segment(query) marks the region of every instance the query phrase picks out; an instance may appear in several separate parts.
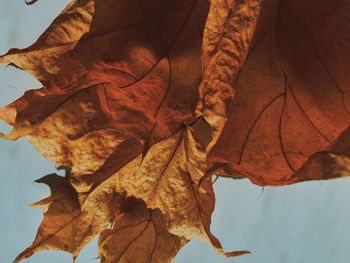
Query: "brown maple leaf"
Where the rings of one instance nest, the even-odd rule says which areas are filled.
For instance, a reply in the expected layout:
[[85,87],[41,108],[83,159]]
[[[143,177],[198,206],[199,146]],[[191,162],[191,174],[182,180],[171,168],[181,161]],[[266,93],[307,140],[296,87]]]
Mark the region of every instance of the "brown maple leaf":
[[187,242],[174,235],[169,233],[167,229],[167,223],[162,213],[158,209],[153,210],[148,208],[143,202],[134,198],[127,198],[124,202],[120,210],[116,215],[115,223],[113,227],[102,232],[99,241],[100,253],[101,262],[163,262],[171,262],[171,259],[174,258],[181,246]]
[[202,81],[199,87],[200,97],[197,107],[197,115],[203,115],[213,128],[213,139],[208,149],[208,152],[216,142],[227,120],[228,110],[228,106],[236,91],[234,77],[241,67],[245,59],[249,49],[255,28],[260,8],[260,0],[243,0],[239,1],[233,0],[212,0],[203,39],[203,60],[204,64]]
[[39,228],[37,235],[33,244],[19,255],[14,262],[18,262],[39,251],[47,249],[68,251],[75,258],[83,247],[98,233],[102,232],[100,238],[100,252],[101,262],[169,262],[187,241],[168,232],[166,219],[160,211],[147,208],[143,201],[133,198],[127,198],[125,195],[99,189],[85,199],[84,204],[80,205],[77,193],[69,182],[68,177],[64,178],[54,174],[50,174],[37,181],[49,185],[53,194],[49,197],[32,205],[40,207],[45,211],[43,220]]
[[[53,23],[34,45],[24,50],[10,50],[9,53],[0,58],[2,62],[11,62],[29,72],[45,84],[44,88],[27,92],[22,98],[2,110],[2,118],[14,125],[13,132],[2,137],[13,139],[30,134],[34,145],[46,157],[61,165],[72,167],[73,174],[94,172],[111,153],[112,149],[128,138],[142,141],[146,148],[155,141],[169,135],[191,117],[197,100],[197,88],[201,75],[201,36],[208,7],[207,1],[179,1],[170,4],[158,1],[151,4],[146,1],[130,1],[126,4],[92,1],[73,1]],[[50,66],[44,66],[46,60],[50,61]],[[119,18],[115,19],[117,13]]]
[[340,136],[350,125],[349,103],[350,85],[349,73],[350,65],[350,42],[348,37],[350,33],[350,6],[348,1],[334,1],[330,0],[314,1],[292,0],[264,0],[262,4],[256,31],[245,63],[233,77],[236,94],[230,102],[228,120],[217,143],[209,155],[210,172],[220,172],[235,176],[243,175],[260,185],[280,185],[315,179],[326,179],[349,175],[349,169],[339,161],[344,159],[334,147]]
[[[340,32],[339,25],[350,9],[348,3],[323,0],[311,17],[308,12],[317,2],[277,0],[212,0],[208,14],[209,3],[205,0],[156,1],[134,0],[123,3],[111,0],[74,0],[58,17],[33,46],[22,50],[13,49],[0,58],[0,62],[7,62],[27,71],[41,81],[45,88],[29,91],[21,98],[0,111],[0,117],[14,127],[11,133],[0,135],[7,139],[16,139],[24,135],[44,157],[63,167],[69,167],[70,173],[63,178],[56,175],[50,175],[38,180],[49,185],[52,191],[51,196],[34,204],[44,210],[44,218],[33,244],[17,257],[15,263],[43,249],[65,250],[76,257],[81,249],[96,235],[100,234],[99,251],[101,262],[169,262],[186,242],[195,238],[211,243],[218,252],[229,257],[249,253],[245,251],[224,253],[220,243],[210,231],[211,215],[216,204],[210,174],[227,171],[232,176],[243,175],[249,177],[254,183],[278,185],[313,179],[324,179],[350,175],[348,137],[349,116],[348,111],[347,65],[349,56],[347,29]],[[337,34],[339,40],[329,38]]]
[[[204,119],[199,119],[174,134],[151,146],[145,157],[141,151],[138,156],[132,158],[121,167],[117,167],[108,162],[118,163],[116,159],[109,159],[99,170],[95,176],[103,182],[97,180],[88,192],[78,193],[72,186],[70,180],[70,174],[63,178],[56,175],[49,175],[37,181],[50,185],[53,195],[33,205],[41,207],[46,212],[34,243],[24,251],[16,258],[15,262],[22,260],[39,251],[48,249],[68,251],[75,258],[83,247],[96,235],[101,233],[99,247],[102,262],[170,262],[177,252],[188,240],[197,239],[212,243],[219,253],[228,256],[242,255],[249,252],[243,251],[224,253],[219,242],[211,233],[209,228],[215,201],[210,177],[199,188],[198,183],[204,173],[206,166],[205,152],[193,136],[193,129]],[[116,243],[112,242],[120,239],[123,233],[125,243]],[[84,180],[86,176],[80,176],[77,180]],[[158,246],[166,246],[163,250]],[[89,181],[91,175],[86,175]],[[138,202],[134,197],[140,198]],[[113,225],[112,229],[108,228]]]
[[[210,127],[202,117],[195,118],[195,110],[198,99],[198,87],[202,73],[202,33],[209,6],[206,0],[185,0],[172,2],[135,0],[122,3],[114,1],[72,1],[33,46],[22,50],[13,49],[0,58],[0,62],[8,62],[29,72],[44,84],[44,88],[26,92],[23,97],[1,110],[0,117],[14,126],[12,132],[1,136],[7,139],[16,139],[22,136],[28,136],[29,140],[42,155],[58,165],[71,168],[71,173],[63,179],[51,175],[49,180],[63,181],[55,186],[53,195],[35,204],[47,209],[37,236],[33,244],[18,256],[17,262],[40,250],[51,249],[69,251],[75,258],[84,246],[96,235],[102,232],[100,243],[101,261],[106,262],[165,262],[170,261],[187,240],[198,239],[212,243],[218,252],[227,256],[243,255],[248,251],[224,253],[219,242],[210,232],[210,222],[215,202],[210,177],[200,187],[198,184],[206,169],[206,157],[205,150],[211,138]],[[130,225],[127,231],[119,229],[126,224],[118,209],[127,206],[129,198],[138,198],[137,204],[126,217],[138,221],[147,218],[147,223],[136,226]],[[121,235],[136,235],[134,240],[125,239],[125,244],[114,244],[113,240],[118,240]],[[173,249],[160,249],[154,240]],[[149,245],[140,243],[139,238],[148,240]],[[114,227],[109,232],[108,227],[114,223]]]

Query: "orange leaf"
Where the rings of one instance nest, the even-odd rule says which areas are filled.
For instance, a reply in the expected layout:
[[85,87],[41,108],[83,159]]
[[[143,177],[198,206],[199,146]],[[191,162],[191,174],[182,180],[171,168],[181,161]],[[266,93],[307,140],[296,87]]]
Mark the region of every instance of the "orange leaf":
[[212,0],[203,39],[203,61],[204,65],[202,82],[199,87],[200,97],[197,107],[197,114],[202,114],[213,128],[213,139],[208,150],[215,144],[227,120],[228,106],[236,91],[234,80],[235,75],[241,67],[246,57],[252,39],[260,9],[260,0],[232,0],[228,1],[224,0]]
[[178,251],[187,241],[169,233],[166,227],[167,223],[164,217],[160,211],[147,208],[144,202],[134,198],[125,199],[123,206],[116,216],[115,222],[113,228],[103,231],[100,236],[99,243],[99,251],[101,262],[160,262],[170,262],[174,258]]
[[[138,198],[142,201],[136,212],[142,217],[150,215],[152,219],[144,226],[145,230],[130,228],[152,245],[154,238],[175,244],[174,250],[158,252],[144,245],[134,259],[142,261],[155,255],[153,261],[169,261],[181,246],[180,240],[199,239],[212,244],[219,253],[228,256],[244,255],[247,251],[224,253],[220,243],[210,231],[211,216],[215,202],[210,178],[199,187],[198,183],[206,170],[206,148],[211,139],[211,127],[202,117],[194,118],[202,69],[201,49],[203,29],[209,3],[205,0],[182,0],[173,2],[134,0],[124,3],[113,1],[90,1],[73,1],[31,47],[21,50],[12,50],[0,58],[0,62],[9,62],[29,72],[44,84],[44,88],[26,92],[23,97],[3,109],[0,113],[0,117],[15,126],[11,133],[2,135],[3,138],[14,139],[25,136],[43,156],[58,165],[71,168],[71,172],[64,180],[66,189],[72,189],[72,194],[67,194],[61,189],[56,190],[63,196],[56,200],[54,195],[36,204],[47,209],[38,235],[33,244],[18,257],[18,261],[44,249],[55,249],[69,251],[75,258],[83,246],[96,235],[102,232],[102,238],[109,232],[108,227],[113,221],[114,214],[124,202],[121,198]],[[120,258],[112,251],[122,251],[124,245],[111,243],[109,239],[100,243],[100,252],[105,262],[123,261],[136,251],[131,248],[141,246],[137,241],[124,239],[128,248]],[[120,233],[129,234],[118,229],[118,222],[124,224],[123,218],[118,216],[115,221],[116,239],[120,239]],[[152,235],[158,230],[162,231],[162,236]],[[148,225],[157,221],[153,228]],[[46,205],[46,200],[55,200]],[[78,205],[72,209],[71,203]],[[57,215],[56,222],[53,215]]]
[[[349,107],[350,59],[349,40],[348,35],[350,31],[347,15],[350,14],[350,4],[346,1],[332,1],[328,0],[318,1],[286,0],[279,1],[267,0],[263,4],[253,42],[244,65],[236,75],[236,95],[231,101],[229,118],[218,142],[210,153],[209,162],[213,170],[220,166],[222,172],[235,175],[245,175],[255,183],[261,185],[282,185],[310,179],[326,179],[342,176],[338,173],[324,173],[320,167],[327,167],[329,163],[322,164],[322,159],[332,160],[333,147],[340,135],[350,124]],[[326,158],[324,153],[318,152],[330,152]]]

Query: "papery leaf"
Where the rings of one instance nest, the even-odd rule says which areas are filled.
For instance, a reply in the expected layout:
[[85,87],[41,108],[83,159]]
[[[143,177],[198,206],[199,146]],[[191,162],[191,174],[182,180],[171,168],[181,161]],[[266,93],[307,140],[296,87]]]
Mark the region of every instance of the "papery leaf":
[[32,205],[43,209],[44,217],[33,244],[16,258],[15,263],[39,251],[48,249],[68,251],[75,258],[83,247],[95,236],[99,234],[99,251],[101,262],[170,262],[186,242],[197,239],[211,244],[220,255],[231,256],[244,255],[249,251],[224,252],[220,242],[210,231],[211,217],[215,203],[211,175],[221,173],[234,177],[244,176],[261,185],[282,185],[306,180],[325,179],[350,176],[349,114],[350,26],[350,5],[347,1],[315,0],[211,0],[205,0],[153,1],[73,0],[33,45],[25,49],[12,49],[0,58],[0,63],[8,63],[28,72],[42,82],[43,88],[26,92],[23,97],[0,110],[0,118],[14,127],[10,134],[0,134],[2,138],[15,140],[25,135],[41,155],[67,171],[65,178],[53,174],[37,180],[51,187],[51,196]]
[[202,83],[199,85],[200,97],[197,107],[197,113],[203,115],[213,128],[213,139],[208,150],[215,144],[227,120],[228,106],[236,91],[234,80],[235,75],[240,69],[246,57],[252,39],[260,9],[260,0],[212,0],[203,39],[203,60],[204,66]]
[[[86,214],[82,212],[80,206],[76,191],[74,189],[69,183],[68,177],[64,178],[54,174],[51,174],[40,179],[36,182],[44,183],[50,186],[52,192],[51,196],[32,205],[34,206],[41,207],[44,212],[44,218],[39,228],[35,239],[32,245],[18,255],[14,262],[18,262],[29,257],[33,254],[39,251],[51,249],[52,250],[63,250],[71,253],[73,257],[76,257],[78,253],[91,239],[94,235],[93,227]],[[94,222],[94,227],[103,227],[103,220],[100,216],[100,219]]]
[[[253,42],[244,65],[236,76],[236,84],[237,92],[231,102],[229,118],[218,142],[210,153],[209,162],[212,167],[211,172],[219,171],[215,168],[221,167],[221,171],[229,174],[246,176],[258,185],[278,185],[294,183],[299,181],[317,179],[327,179],[340,176],[339,173],[327,173],[312,172],[312,168],[307,166],[319,157],[319,164],[325,155],[317,152],[330,152],[326,159],[332,159],[332,148],[338,138],[350,124],[349,105],[349,82],[350,54],[349,43],[350,21],[348,17],[350,6],[347,1],[339,1],[265,0],[263,4]],[[311,157],[310,162],[304,163]],[[305,169],[311,172],[304,173]]]
[[[21,99],[7,108],[18,112],[13,132],[5,138],[13,139],[32,133],[36,127],[51,118],[55,118],[55,113],[77,101],[85,101],[88,105],[76,105],[88,115],[87,120],[78,122],[80,126],[69,132],[69,137],[81,136],[95,129],[114,129],[140,139],[145,139],[149,133],[153,133],[155,137],[170,133],[188,118],[192,117],[198,93],[197,87],[201,77],[201,38],[208,7],[207,1],[181,0],[170,4],[163,1],[152,2],[136,0],[123,3],[111,1],[74,1],[53,23],[34,45],[24,50],[10,50],[9,53],[0,58],[0,62],[10,62],[29,72],[45,85],[43,89],[29,92]],[[77,126],[76,120],[69,120],[71,112],[65,118],[66,126],[70,125]],[[95,115],[93,111],[98,111],[99,119]],[[50,61],[49,66],[44,66],[46,61]],[[52,73],[53,68],[58,69]]]
[[[140,259],[154,257],[154,261],[148,262],[166,262],[172,259],[181,247],[181,246],[187,242],[174,235],[170,234],[166,228],[165,218],[159,211],[148,209],[143,201],[132,198],[126,198],[125,195],[108,191],[104,188],[99,188],[88,196],[84,196],[84,205],[80,206],[78,195],[69,183],[68,179],[53,174],[44,177],[37,182],[48,184],[53,192],[51,196],[42,200],[33,205],[43,207],[44,205],[48,207],[38,231],[36,238],[32,245],[25,250],[16,258],[14,262],[18,262],[41,250],[61,250],[70,252],[74,259],[83,247],[97,234],[101,232],[101,240],[100,250],[102,255],[101,262],[123,262],[124,258],[116,259],[115,249],[133,251],[132,255],[140,260],[131,262],[144,262]],[[133,250],[136,240],[129,243],[127,249],[123,246],[121,242],[114,243],[111,239],[122,233],[125,242],[138,230],[137,226],[146,221],[147,219],[149,225],[152,222],[153,229],[145,233],[142,231],[144,243],[138,243],[137,250]],[[147,247],[154,242],[156,236],[157,242],[150,249],[143,252],[140,247],[144,246]],[[113,229],[109,229],[110,224],[114,225]],[[107,251],[106,246],[112,246]]]
[[[155,141],[162,137],[167,136],[183,124],[185,120],[192,117],[198,93],[197,87],[201,76],[201,35],[208,5],[206,1],[184,1],[169,4],[159,0],[151,4],[146,1],[130,1],[126,4],[113,1],[74,1],[53,23],[34,45],[24,50],[12,50],[6,55],[2,57],[1,61],[10,61],[31,73],[46,84],[45,88],[29,91],[20,99],[2,110],[0,117],[14,126],[13,132],[2,136],[12,140],[30,134],[30,140],[40,153],[57,164],[71,167],[74,175],[92,173],[98,169],[105,160],[121,142],[129,139],[142,140],[145,149]],[[49,58],[59,70],[53,75],[42,67],[44,58]],[[118,19],[114,19],[115,13],[120,15]],[[57,84],[55,80],[66,83]]]
[[[169,137],[163,139],[152,145],[145,156],[141,152],[136,156],[131,156],[122,167],[115,166],[117,159],[109,158],[94,176],[103,180],[102,184],[97,178],[96,184],[91,184],[91,175],[85,175],[75,178],[77,185],[91,186],[87,193],[89,195],[99,189],[112,189],[116,192],[126,192],[128,196],[132,196],[144,200],[147,206],[152,209],[158,209],[169,218],[168,231],[187,240],[196,239],[211,243],[218,252],[227,256],[245,255],[249,251],[223,252],[220,242],[216,238],[210,231],[211,215],[214,209],[215,201],[211,178],[207,178],[199,187],[200,180],[204,174],[206,167],[206,159],[205,148],[193,137],[195,124],[204,120],[197,119],[189,126],[184,126]],[[114,158],[119,157],[115,154]]]
[[157,262],[161,263],[166,262],[170,262],[174,258],[178,251],[186,241],[168,232],[167,228],[167,223],[164,217],[160,211],[147,208],[144,202],[134,198],[130,198],[125,201],[123,205],[117,213],[113,228],[102,232],[99,239],[99,251],[101,262]]
[[211,177],[199,187],[199,183],[206,169],[206,157],[205,152],[197,141],[193,137],[193,131],[190,125],[175,133],[171,136],[153,145],[143,159],[139,156],[139,165],[137,169],[134,173],[124,172],[114,175],[118,177],[115,183],[116,187],[120,191],[125,191],[129,194],[142,199],[151,208],[158,208],[165,214],[169,216],[169,231],[174,234],[184,237],[189,240],[193,239],[197,239],[212,243],[219,253],[225,254],[227,256],[233,256],[248,253],[247,251],[224,253],[220,243],[210,231],[211,215],[214,209],[215,199],[211,181]]
[[[198,239],[211,243],[219,253],[229,256],[244,255],[247,251],[224,253],[219,242],[210,231],[210,223],[215,201],[210,179],[198,185],[206,169],[206,148],[211,139],[211,127],[202,117],[195,117],[195,110],[198,99],[198,87],[202,74],[202,34],[209,3],[205,0],[184,0],[172,2],[136,0],[125,2],[95,0],[91,1],[73,1],[32,46],[22,50],[12,50],[0,58],[0,62],[9,62],[29,72],[44,84],[44,88],[26,92],[24,96],[2,110],[0,117],[15,127],[11,133],[1,137],[13,140],[25,135],[43,156],[60,166],[68,167],[72,170],[65,179],[66,187],[73,190],[74,196],[59,190],[61,198],[50,197],[45,200],[55,200],[47,204],[40,200],[36,205],[47,209],[37,237],[33,244],[18,257],[18,261],[44,249],[55,249],[69,251],[75,258],[83,246],[96,235],[102,232],[100,247],[101,260],[108,262],[123,262],[129,258],[142,261],[149,258],[160,261],[169,261],[187,240]],[[154,250],[144,244],[138,254],[132,255],[140,244],[136,241],[127,241],[127,250],[123,249],[123,244],[114,244],[111,240],[120,238],[119,224],[125,224],[122,218],[116,219],[115,214],[127,198],[137,198],[140,202],[135,219],[149,215],[154,226],[137,233],[151,245],[155,238],[173,245],[174,249],[160,251],[155,245]],[[53,223],[52,214],[57,214],[58,221]],[[150,232],[159,230],[163,233],[159,236]],[[114,228],[108,231],[108,227],[115,220]],[[106,239],[111,231],[117,233]],[[125,255],[118,256],[119,251],[125,251]],[[71,202],[78,206],[71,210]]]

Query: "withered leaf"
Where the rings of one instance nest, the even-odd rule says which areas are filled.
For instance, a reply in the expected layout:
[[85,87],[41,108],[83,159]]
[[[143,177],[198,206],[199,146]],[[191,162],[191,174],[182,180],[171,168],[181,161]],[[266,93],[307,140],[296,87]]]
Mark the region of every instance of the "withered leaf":
[[213,139],[208,150],[215,144],[227,120],[228,106],[236,91],[234,80],[234,76],[238,72],[246,57],[255,29],[260,7],[260,0],[246,0],[242,1],[234,0],[212,0],[203,39],[203,61],[204,65],[202,82],[199,87],[200,97],[197,107],[197,114],[203,115],[213,128]]
[[[225,253],[222,249],[221,244],[210,231],[211,215],[214,209],[215,201],[211,178],[208,178],[198,185],[206,169],[206,160],[205,147],[194,138],[196,124],[205,120],[201,119],[194,119],[194,123],[189,122],[188,126],[184,126],[173,134],[153,144],[144,156],[140,150],[138,156],[130,156],[121,167],[115,165],[118,155],[109,158],[93,176],[95,180],[91,179],[91,175],[83,175],[75,178],[74,184],[85,190],[88,195],[99,189],[114,189],[107,191],[126,192],[128,196],[132,196],[144,200],[148,207],[152,209],[158,209],[169,218],[168,228],[171,233],[189,240],[196,239],[211,243],[218,252],[227,256],[234,256],[248,253],[248,251],[241,251]],[[99,182],[99,178],[103,178],[103,182]]]
[[[30,140],[40,153],[57,164],[72,167],[73,174],[94,173],[120,143],[128,139],[141,140],[146,148],[160,138],[167,136],[183,124],[185,120],[192,117],[197,98],[198,91],[197,87],[201,76],[201,36],[208,7],[206,0],[196,1],[183,1],[169,4],[162,1],[150,3],[146,1],[128,1],[128,4],[111,1],[73,1],[53,23],[34,45],[24,50],[12,50],[1,58],[0,61],[13,63],[28,71],[44,83],[45,87],[39,90],[28,91],[23,97],[1,111],[1,118],[14,126],[13,132],[2,136],[11,140],[26,135],[30,135]],[[48,72],[53,66],[43,68],[45,57],[59,69],[55,74]]]
[[[26,258],[39,251],[49,249],[66,251],[71,253],[74,259],[80,251],[96,234],[102,232],[100,239],[104,240],[100,246],[101,262],[125,262],[124,258],[116,259],[115,249],[132,255],[137,258],[132,262],[146,262],[140,259],[152,257],[149,262],[169,262],[175,256],[177,252],[186,241],[174,235],[170,234],[166,228],[166,219],[160,211],[148,209],[143,201],[132,198],[126,198],[124,194],[119,194],[99,189],[85,199],[84,205],[80,207],[78,196],[75,190],[70,186],[68,178],[64,178],[53,174],[44,177],[37,182],[49,184],[52,191],[52,195],[34,204],[33,206],[48,207],[38,231],[36,238],[32,245],[24,251],[16,258],[14,262],[18,262]],[[153,229],[146,232],[141,231],[143,235],[143,243],[137,243],[138,240],[127,240],[138,230],[137,226],[148,220],[148,224],[152,223]],[[123,241],[130,241],[125,248],[121,242],[113,243],[110,238],[119,238],[115,235],[121,236],[119,231],[122,231]],[[149,245],[156,240],[153,247],[148,250]],[[115,225],[113,229],[109,229],[111,224]],[[111,246],[111,249],[106,249],[106,246]],[[124,255],[128,258],[128,254]]]
[[43,88],[26,92],[22,98],[0,110],[0,118],[14,126],[10,134],[1,134],[1,138],[12,139],[27,136],[36,149],[45,157],[60,166],[69,168],[70,172],[63,178],[56,175],[50,175],[38,180],[51,186],[52,196],[33,204],[43,209],[44,218],[33,244],[16,258],[15,263],[29,257],[37,251],[51,249],[68,251],[75,258],[83,247],[96,235],[100,234],[99,251],[101,262],[170,262],[182,246],[190,240],[197,239],[210,243],[221,254],[228,256],[243,255],[249,251],[224,252],[220,243],[210,231],[211,216],[216,202],[210,177],[212,173],[224,172],[234,176],[244,175],[259,185],[279,185],[314,179],[325,179],[350,175],[348,138],[350,121],[349,110],[349,19],[350,5],[346,1],[316,0],[305,1],[299,0],[211,0],[201,0],[157,1],[133,0],[125,2],[109,0],[74,0],[56,19],[33,46],[20,50],[14,48],[0,58],[0,63],[7,62],[29,72],[43,84]]
[[[161,1],[145,1],[135,0],[122,3],[111,1],[74,1],[53,23],[34,45],[24,50],[12,50],[0,58],[0,62],[10,62],[29,72],[43,83],[45,87],[40,90],[28,92],[24,97],[7,108],[12,116],[16,116],[13,112],[18,112],[13,132],[5,138],[14,139],[29,134],[46,120],[56,118],[55,113],[63,107],[72,107],[68,104],[78,104],[78,110],[85,112],[89,117],[79,122],[69,119],[71,112],[64,115],[67,128],[72,125],[68,134],[72,139],[97,129],[113,129],[142,140],[151,132],[155,137],[170,133],[187,119],[193,116],[193,110],[197,101],[198,87],[201,76],[201,49],[202,33],[208,8],[207,1],[184,0],[168,3]],[[83,100],[80,105],[75,102]]]
[[114,225],[112,229],[108,229],[102,232],[99,239],[99,252],[101,261],[106,263],[111,262],[159,262],[157,263],[170,262],[174,258],[181,246],[186,243],[186,240],[182,240],[178,237],[169,233],[166,227],[167,223],[162,213],[158,209],[153,210],[148,208],[143,202],[134,198],[127,198],[120,210],[116,212]]
[[349,106],[350,60],[349,38],[350,30],[350,5],[348,1],[314,0],[309,1],[295,0],[264,0],[262,5],[256,31],[245,64],[235,76],[236,93],[230,104],[229,118],[218,142],[214,147],[209,157],[212,172],[216,170],[233,175],[243,175],[260,185],[283,185],[305,180],[334,178],[349,173],[320,172],[331,163],[322,164],[322,160],[332,160],[333,146],[341,134],[350,124]]
[[80,220],[83,218],[76,192],[69,182],[68,177],[64,178],[54,174],[50,174],[36,181],[38,182],[47,184],[51,189],[51,196],[31,205],[33,206],[42,208],[44,215],[43,220],[39,228],[33,244],[20,254],[13,262],[18,262],[29,257],[36,252],[47,249],[68,251],[75,257],[82,247],[87,243],[84,238],[90,234],[89,224],[85,224],[84,220]]
[[[77,256],[80,250],[96,235],[100,233],[100,246],[101,262],[126,262],[126,257],[133,262],[167,262],[172,259],[183,244],[192,239],[197,239],[212,243],[218,252],[227,256],[243,255],[249,251],[241,251],[224,253],[218,240],[211,234],[210,229],[211,214],[214,208],[214,195],[210,177],[199,188],[198,183],[205,170],[206,165],[205,154],[200,143],[196,142],[192,135],[192,126],[187,126],[171,136],[151,146],[145,157],[141,153],[118,169],[106,162],[99,172],[104,174],[103,182],[93,185],[90,191],[83,193],[77,193],[71,185],[68,177],[62,178],[56,175],[47,176],[38,181],[47,183],[52,189],[53,195],[35,204],[37,206],[48,208],[33,244],[18,256],[15,263],[30,256],[35,252],[47,249],[63,250],[72,253],[73,257]],[[163,236],[155,235],[160,242],[153,245],[155,234],[160,229]],[[145,202],[137,201],[133,198],[125,198],[125,194],[141,198]],[[124,230],[120,232],[118,227],[128,223],[128,231]],[[122,239],[127,243],[113,242],[119,240],[122,233],[126,236]],[[168,244],[166,249],[156,248],[164,243]],[[111,231],[107,229],[110,224],[115,225]],[[84,180],[85,176],[80,176],[79,180]],[[135,239],[128,240],[133,234]],[[162,156],[156,153],[162,151]]]
[[[210,140],[210,126],[201,118],[195,118],[195,110],[198,99],[198,87],[202,73],[202,33],[209,3],[205,0],[183,0],[174,2],[134,0],[123,3],[114,1],[73,1],[32,46],[23,50],[12,50],[0,58],[0,62],[9,62],[29,72],[44,84],[44,88],[26,92],[23,97],[1,110],[0,117],[15,127],[11,133],[1,135],[7,139],[16,139],[22,136],[28,136],[29,140],[42,155],[56,164],[71,168],[71,174],[65,179],[66,187],[72,189],[73,193],[58,199],[48,197],[54,202],[46,204],[47,211],[34,244],[15,259],[19,261],[42,249],[55,249],[69,251],[75,258],[83,246],[96,235],[106,230],[113,221],[115,209],[119,206],[114,203],[115,196],[135,197],[146,202],[138,208],[148,207],[153,222],[160,221],[153,229],[165,231],[158,239],[174,245],[174,249],[154,252],[145,246],[139,252],[129,249],[139,247],[137,240],[129,244],[125,256],[114,259],[113,250],[121,251],[123,247],[108,241],[100,243],[101,258],[106,262],[117,260],[123,262],[133,254],[134,260],[152,259],[169,261],[186,240],[197,239],[212,243],[219,253],[229,256],[244,254],[248,251],[224,253],[219,241],[210,233],[210,223],[215,201],[210,178],[199,186],[198,184],[206,169],[206,147]],[[139,234],[151,244],[155,236],[150,233],[144,235],[143,229]],[[117,230],[117,239],[120,234],[117,220],[112,231]],[[197,126],[205,127],[209,132],[198,131]],[[52,214],[57,214],[57,221],[53,223]],[[105,251],[104,246],[109,246],[111,251]],[[45,205],[44,200],[36,205]],[[71,203],[77,206],[73,210]]]
[[165,214],[169,216],[169,231],[179,236],[183,236],[187,239],[197,239],[212,243],[219,253],[222,253],[228,256],[238,255],[247,253],[247,251],[243,251],[227,253],[223,253],[220,242],[211,234],[210,229],[211,215],[215,206],[214,194],[210,177],[199,188],[199,183],[206,169],[206,158],[205,151],[195,139],[193,136],[193,130],[190,125],[175,133],[171,136],[153,145],[149,150],[145,157],[139,156],[139,160],[136,159],[132,162],[138,162],[137,169],[133,172],[120,170],[116,175],[116,180],[114,184],[118,191],[125,191],[129,194],[139,198],[143,199],[150,208],[158,208]]

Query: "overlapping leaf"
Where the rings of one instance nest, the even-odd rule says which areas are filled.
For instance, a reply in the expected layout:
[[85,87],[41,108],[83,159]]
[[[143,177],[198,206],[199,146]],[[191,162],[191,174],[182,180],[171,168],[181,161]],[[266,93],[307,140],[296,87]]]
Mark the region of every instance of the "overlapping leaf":
[[75,259],[79,252],[96,234],[102,232],[100,250],[101,262],[136,262],[169,262],[177,253],[181,246],[187,242],[168,232],[166,220],[161,211],[148,209],[143,201],[132,198],[128,198],[123,195],[104,189],[99,189],[85,199],[84,204],[80,206],[77,192],[71,186],[68,179],[52,174],[37,181],[49,185],[52,190],[52,196],[33,205],[38,206],[48,206],[48,210],[45,212],[43,221],[40,226],[34,243],[19,255],[14,262],[18,262],[41,250],[50,249],[70,252]]
[[179,249],[186,241],[179,238],[169,233],[166,227],[167,225],[163,215],[159,210],[152,210],[146,207],[145,203],[133,198],[129,198],[124,203],[124,205],[116,215],[116,219],[113,228],[103,231],[100,236],[99,242],[101,262],[171,262],[171,260],[177,253]]
[[44,218],[33,244],[18,256],[16,263],[40,250],[51,249],[69,251],[73,257],[96,235],[100,234],[99,251],[101,262],[170,262],[182,246],[189,240],[198,239],[211,243],[218,252],[227,256],[243,255],[248,251],[224,253],[220,243],[210,231],[211,215],[216,204],[210,176],[214,172],[224,172],[234,176],[246,175],[255,183],[263,185],[280,185],[306,180],[350,176],[348,132],[350,121],[348,96],[349,90],[349,18],[350,6],[346,1],[258,0],[212,0],[208,14],[209,3],[205,0],[154,1],[134,0],[124,2],[109,0],[74,0],[57,18],[35,44],[23,50],[13,49],[0,58],[0,62],[6,62],[28,71],[44,84],[43,88],[26,92],[22,98],[0,110],[0,118],[14,126],[12,132],[0,136],[11,140],[27,135],[30,141],[41,154],[58,165],[69,168],[71,172],[63,178],[53,174],[38,180],[49,185],[52,191],[51,196],[35,204],[44,210]]
[[[250,178],[254,183],[262,185],[283,185],[305,180],[334,178],[348,173],[334,173],[330,171],[337,162],[334,154],[318,153],[326,151],[335,153],[333,147],[342,133],[350,124],[349,106],[350,82],[349,76],[350,60],[349,38],[350,28],[350,6],[348,1],[340,1],[264,0],[257,27],[249,53],[244,65],[236,75],[235,87],[237,91],[230,105],[229,118],[218,142],[210,154],[209,160],[213,170],[220,167],[225,173],[233,175],[244,175]],[[328,173],[323,172],[327,166]],[[324,159],[329,160],[322,165]]]
[[32,205],[44,208],[44,217],[39,229],[36,237],[32,245],[22,252],[13,262],[18,262],[26,258],[39,251],[48,249],[55,250],[61,250],[70,252],[74,258],[78,255],[79,251],[99,232],[107,228],[111,220],[113,208],[111,202],[113,195],[104,197],[105,203],[95,203],[93,198],[86,201],[85,205],[88,206],[90,201],[99,207],[94,210],[88,210],[80,207],[78,195],[69,182],[68,177],[64,178],[54,174],[43,177],[43,178],[37,181],[49,185],[52,192],[51,196]]
[[227,120],[228,112],[228,106],[236,91],[234,80],[237,73],[244,62],[250,46],[260,9],[260,0],[232,0],[228,1],[224,0],[212,0],[204,35],[203,42],[203,59],[204,65],[203,78],[199,87],[200,97],[197,107],[198,114],[202,114],[213,127],[213,140],[208,150],[215,144]]
[[[183,124],[185,120],[192,117],[198,93],[197,88],[201,75],[201,36],[208,5],[207,1],[178,1],[170,4],[159,1],[151,4],[146,1],[128,1],[128,4],[102,1],[74,1],[53,23],[34,45],[24,50],[12,50],[0,60],[10,62],[30,72],[45,84],[44,88],[28,92],[20,99],[3,110],[1,115],[9,122],[14,124],[13,132],[2,137],[15,139],[21,136],[30,134],[33,143],[44,156],[59,164],[72,167],[73,174],[80,173],[91,173],[96,170],[116,146],[127,137],[142,141],[146,147],[160,138],[167,136]],[[58,69],[55,74],[49,72],[42,66],[44,57],[50,60]],[[87,166],[82,168],[81,161]]]
[[[73,1],[53,23],[34,45],[24,50],[11,50],[1,58],[0,62],[9,62],[31,73],[45,85],[43,89],[28,91],[24,96],[1,111],[1,118],[14,126],[13,132],[1,136],[9,140],[28,135],[30,141],[41,154],[58,165],[71,168],[71,175],[65,179],[66,187],[71,187],[74,193],[47,204],[48,208],[37,237],[33,244],[19,256],[18,261],[44,249],[56,249],[68,251],[75,257],[83,246],[95,235],[106,230],[112,219],[114,196],[124,194],[141,199],[149,209],[152,218],[148,223],[157,221],[152,230],[165,232],[156,238],[175,246],[168,252],[155,252],[149,247],[139,252],[132,250],[118,257],[112,251],[123,251],[123,245],[110,243],[110,239],[100,243],[101,258],[106,262],[116,260],[122,262],[133,256],[142,261],[150,258],[152,262],[171,260],[180,247],[178,240],[200,239],[212,243],[219,253],[231,256],[247,253],[247,251],[224,253],[219,242],[210,232],[211,214],[214,208],[214,195],[210,180],[197,186],[206,169],[205,149],[210,140],[210,126],[201,118],[194,118],[194,112],[198,98],[198,87],[202,73],[201,53],[203,28],[208,9],[208,2],[204,0],[187,0],[172,2],[129,1],[125,2],[97,1]],[[140,232],[141,237],[154,240],[153,234]],[[51,214],[58,214],[57,223],[53,223]],[[134,241],[129,247],[139,247]],[[200,127],[206,127],[206,132],[202,133]],[[152,253],[161,254],[152,258]],[[111,251],[106,251],[105,246],[110,247]],[[114,230],[120,233],[116,224]],[[153,231],[147,226],[145,231]],[[74,202],[74,210],[70,203]]]

